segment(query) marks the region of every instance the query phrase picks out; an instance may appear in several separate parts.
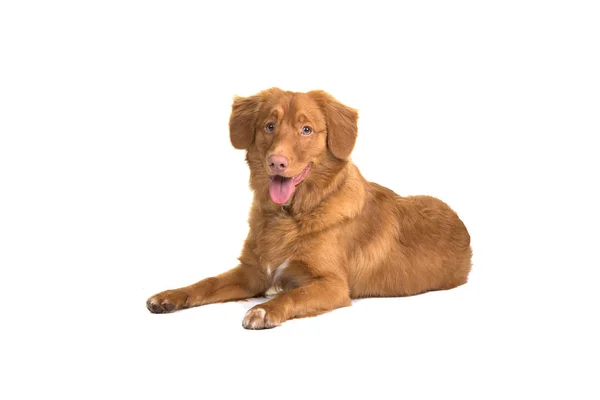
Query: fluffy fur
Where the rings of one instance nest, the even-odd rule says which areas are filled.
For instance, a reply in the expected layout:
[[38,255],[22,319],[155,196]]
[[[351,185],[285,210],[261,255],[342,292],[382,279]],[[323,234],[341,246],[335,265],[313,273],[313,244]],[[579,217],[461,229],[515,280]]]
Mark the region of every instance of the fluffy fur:
[[[357,137],[357,111],[342,104],[324,91],[297,93],[273,88],[253,96],[235,98],[230,119],[230,141],[235,148],[245,150],[250,172],[250,185],[254,194],[249,220],[250,230],[236,268],[215,277],[205,279],[188,287],[162,292],[147,300],[147,308],[154,313],[163,313],[185,308],[276,293],[275,297],[249,310],[242,323],[246,329],[274,328],[289,319],[317,315],[337,308],[351,305],[351,299],[378,296],[407,296],[434,290],[450,289],[466,283],[471,267],[470,238],[466,228],[454,211],[440,200],[427,196],[400,197],[389,189],[365,180],[349,158]],[[271,155],[284,156],[290,161],[281,177],[298,177],[309,167],[308,173],[286,202],[278,205],[269,194],[274,174],[268,160]]]

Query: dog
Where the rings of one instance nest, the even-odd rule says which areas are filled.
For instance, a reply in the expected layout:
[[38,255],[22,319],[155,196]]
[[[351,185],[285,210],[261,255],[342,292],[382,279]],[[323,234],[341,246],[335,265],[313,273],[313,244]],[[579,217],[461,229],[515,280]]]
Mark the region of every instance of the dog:
[[249,231],[236,267],[229,271],[182,288],[161,292],[147,299],[147,308],[153,313],[165,313],[190,307],[262,296],[274,296],[269,300],[249,309],[241,323],[245,329],[264,329],[278,326],[288,319],[314,316],[351,304],[351,298],[410,296],[430,291],[451,289],[466,283],[472,266],[470,236],[465,226],[454,211],[442,201],[430,196],[401,197],[388,188],[366,181],[350,158],[358,133],[358,111],[340,102],[325,91],[293,92],[272,88],[251,96],[234,98],[229,123],[230,141],[234,148],[245,150],[253,198],[249,220]]

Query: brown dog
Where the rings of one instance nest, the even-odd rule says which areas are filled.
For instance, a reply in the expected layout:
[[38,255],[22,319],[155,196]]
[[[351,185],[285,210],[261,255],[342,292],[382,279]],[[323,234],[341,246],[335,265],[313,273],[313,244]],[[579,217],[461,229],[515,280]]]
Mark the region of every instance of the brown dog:
[[357,111],[345,106],[323,91],[296,93],[273,88],[249,97],[235,98],[229,123],[231,144],[238,149],[245,149],[254,197],[249,220],[250,230],[236,268],[215,277],[205,279],[190,286],[156,294],[147,301],[147,308],[154,313],[163,313],[185,308],[281,292],[276,297],[250,309],[243,320],[243,327],[250,329],[274,328],[289,319],[316,315],[351,304],[351,298],[382,296],[407,296],[434,290],[449,289],[466,283],[471,267],[470,237],[463,223],[452,209],[440,200],[426,196],[401,197],[385,187],[366,181],[349,158],[357,136]]

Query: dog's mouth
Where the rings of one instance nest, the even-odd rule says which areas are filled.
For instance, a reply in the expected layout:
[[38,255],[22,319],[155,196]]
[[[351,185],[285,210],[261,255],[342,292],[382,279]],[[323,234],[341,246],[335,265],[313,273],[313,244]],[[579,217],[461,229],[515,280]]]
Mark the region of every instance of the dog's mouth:
[[301,173],[293,177],[286,177],[279,175],[270,176],[269,191],[270,196],[273,201],[278,204],[285,204],[291,197],[295,191],[295,187],[303,181],[309,173],[312,163],[309,163],[302,171]]

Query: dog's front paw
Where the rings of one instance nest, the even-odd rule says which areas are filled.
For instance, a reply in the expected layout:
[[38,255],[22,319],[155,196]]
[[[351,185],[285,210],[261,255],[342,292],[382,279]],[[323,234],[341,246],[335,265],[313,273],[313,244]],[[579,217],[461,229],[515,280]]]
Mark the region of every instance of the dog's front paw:
[[188,294],[180,290],[167,290],[151,297],[147,300],[146,305],[149,311],[153,313],[167,313],[187,307]]
[[250,309],[247,313],[243,320],[242,324],[245,329],[251,329],[255,330],[262,329],[267,329],[272,328],[278,326],[283,322],[281,317],[276,312],[272,311],[268,311],[264,308],[259,305]]

